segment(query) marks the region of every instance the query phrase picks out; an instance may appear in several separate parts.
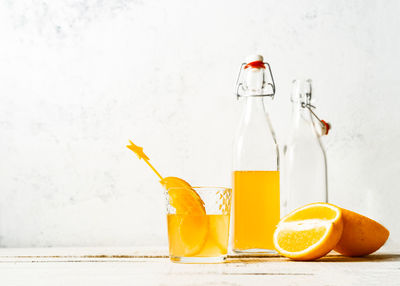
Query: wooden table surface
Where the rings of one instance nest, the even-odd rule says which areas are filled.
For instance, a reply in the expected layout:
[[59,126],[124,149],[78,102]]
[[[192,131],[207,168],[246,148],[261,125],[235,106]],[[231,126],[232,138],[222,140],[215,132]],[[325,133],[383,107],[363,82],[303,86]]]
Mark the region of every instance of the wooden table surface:
[[0,285],[132,285],[284,285],[400,285],[400,254],[379,253],[363,258],[348,258],[334,254],[313,262],[296,262],[274,255],[259,257],[230,256],[225,264],[179,264],[170,262],[165,250],[157,248],[94,248],[40,248],[22,249],[0,249]]

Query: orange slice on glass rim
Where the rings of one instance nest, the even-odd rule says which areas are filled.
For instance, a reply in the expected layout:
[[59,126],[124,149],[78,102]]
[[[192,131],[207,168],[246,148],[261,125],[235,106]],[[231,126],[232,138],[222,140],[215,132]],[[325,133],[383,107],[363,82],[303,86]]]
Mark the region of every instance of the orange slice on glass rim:
[[175,208],[177,213],[184,214],[188,213],[205,214],[205,210],[204,203],[201,198],[193,188],[184,180],[177,177],[164,177],[160,182],[168,192],[169,198],[169,203]]
[[160,181],[167,191],[170,205],[175,208],[175,214],[179,219],[179,238],[183,256],[193,256],[200,252],[206,241],[209,228],[209,222],[205,210],[204,203],[196,191],[185,181],[176,177],[166,177]]

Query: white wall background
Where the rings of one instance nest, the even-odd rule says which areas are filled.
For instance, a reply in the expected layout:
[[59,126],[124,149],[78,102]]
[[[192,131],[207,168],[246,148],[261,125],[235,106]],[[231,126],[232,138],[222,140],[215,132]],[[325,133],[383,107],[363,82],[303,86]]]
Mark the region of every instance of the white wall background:
[[166,233],[163,192],[154,174],[125,147],[129,139],[144,147],[145,151],[162,174],[182,177],[197,185],[230,185],[231,146],[237,119],[238,106],[232,93],[238,66],[247,55],[256,52],[263,53],[272,66],[278,90],[276,99],[270,106],[280,145],[284,144],[289,125],[290,106],[289,97],[291,80],[297,77],[311,77],[314,82],[319,114],[333,123],[333,131],[324,140],[329,162],[329,183],[331,202],[368,215],[384,223],[392,231],[388,247],[400,249],[400,196],[398,180],[400,172],[399,156],[400,56],[400,1],[193,1],[119,0],[109,1],[81,0],[59,1],[48,0],[14,1],[0,0],[0,245],[8,247],[37,246],[166,245]]

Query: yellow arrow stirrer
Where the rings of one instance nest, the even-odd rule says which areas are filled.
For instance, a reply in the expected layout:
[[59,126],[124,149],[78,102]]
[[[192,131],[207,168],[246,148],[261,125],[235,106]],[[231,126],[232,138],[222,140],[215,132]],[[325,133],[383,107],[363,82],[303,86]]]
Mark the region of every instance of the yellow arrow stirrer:
[[[125,146],[134,152],[139,158],[144,160],[147,164],[155,173],[160,179],[160,182],[163,186],[168,191],[172,206],[173,206],[181,212],[186,212],[188,209],[189,205],[193,212],[195,207],[202,215],[206,215],[204,203],[198,193],[193,189],[189,183],[177,177],[169,177],[163,178],[160,174],[152,165],[149,161],[149,157],[143,152],[143,148],[134,144],[133,142],[129,140],[130,145]],[[178,190],[185,190],[183,193]]]
[[160,179],[161,180],[163,180],[163,178],[160,174],[153,166],[149,161],[149,157],[143,152],[143,148],[136,145],[130,140],[129,139],[130,145],[127,145],[126,147],[133,151],[139,158],[139,159],[143,159],[147,164],[156,174]]

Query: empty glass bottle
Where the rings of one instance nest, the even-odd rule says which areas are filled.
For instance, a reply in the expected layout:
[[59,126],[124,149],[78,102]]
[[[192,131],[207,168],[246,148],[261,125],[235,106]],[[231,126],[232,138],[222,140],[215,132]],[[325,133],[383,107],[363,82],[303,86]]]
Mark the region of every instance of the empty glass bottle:
[[313,99],[311,80],[295,80],[293,83],[293,89],[291,98],[292,106],[292,128],[288,143],[284,148],[283,173],[284,180],[283,185],[283,212],[286,214],[296,208],[312,202],[327,202],[328,198],[327,183],[327,167],[325,150],[320,139],[321,135],[327,134],[329,127],[326,123],[318,118],[312,110],[311,100]]

